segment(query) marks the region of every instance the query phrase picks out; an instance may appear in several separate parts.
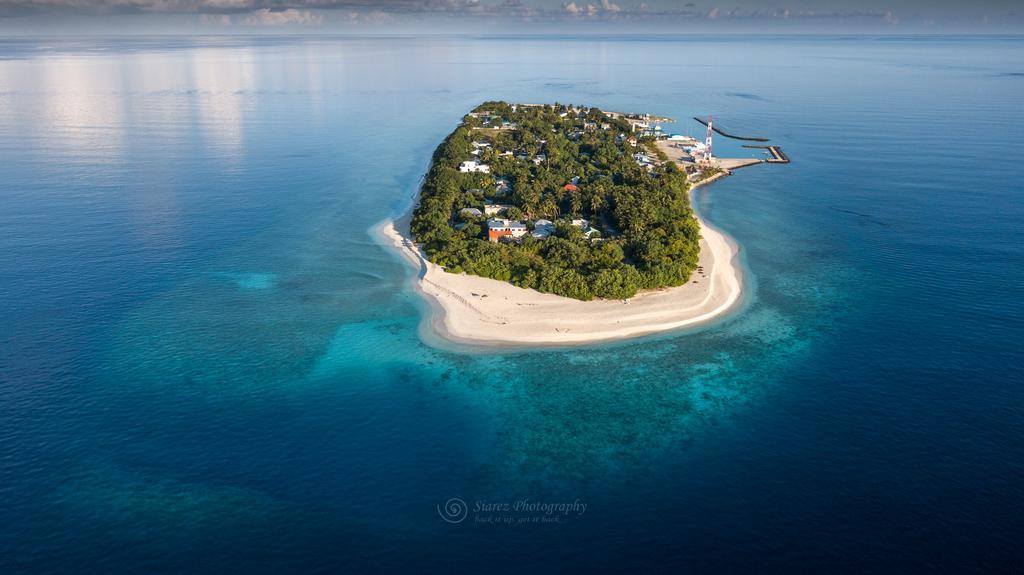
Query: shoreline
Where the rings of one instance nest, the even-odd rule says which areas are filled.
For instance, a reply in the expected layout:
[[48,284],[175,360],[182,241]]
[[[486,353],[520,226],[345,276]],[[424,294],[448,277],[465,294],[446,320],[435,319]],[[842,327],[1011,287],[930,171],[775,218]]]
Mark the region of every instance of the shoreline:
[[371,229],[372,235],[384,245],[393,249],[417,272],[413,280],[415,290],[430,306],[430,316],[423,322],[430,327],[430,334],[452,343],[482,348],[513,348],[574,346],[623,340],[659,333],[703,326],[733,311],[742,300],[744,282],[738,258],[739,246],[722,232],[709,225],[698,213],[692,193],[720,177],[714,177],[690,186],[690,200],[701,227],[701,248],[698,268],[686,285],[640,292],[626,303],[621,300],[600,300],[582,301],[518,287],[506,282],[465,274],[451,274],[429,261],[412,240],[409,228],[414,202],[400,217],[382,221]]

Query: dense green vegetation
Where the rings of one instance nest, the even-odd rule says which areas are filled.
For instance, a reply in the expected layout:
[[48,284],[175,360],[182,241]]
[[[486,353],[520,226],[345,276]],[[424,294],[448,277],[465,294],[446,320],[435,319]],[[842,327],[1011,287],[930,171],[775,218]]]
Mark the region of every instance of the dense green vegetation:
[[[487,102],[476,108],[436,150],[412,222],[412,232],[430,260],[455,273],[464,272],[505,281],[521,286],[584,300],[594,298],[629,298],[641,289],[683,285],[697,265],[699,250],[699,226],[689,205],[687,176],[670,162],[641,167],[633,155],[646,150],[643,139],[634,146],[629,121],[612,117],[594,108],[584,109],[561,106],[512,106],[503,102]],[[461,208],[481,208],[486,201],[513,206],[504,217],[521,220],[532,229],[534,220],[544,218],[556,223],[555,233],[543,240],[526,235],[515,242],[489,243],[486,218],[460,215]],[[490,174],[459,172],[460,163],[474,158],[491,167]],[[598,232],[589,236],[568,222],[576,218],[587,219]],[[505,193],[496,192],[495,177],[507,178],[512,190]],[[474,142],[487,144],[476,158]],[[576,190],[565,188],[577,177]]]

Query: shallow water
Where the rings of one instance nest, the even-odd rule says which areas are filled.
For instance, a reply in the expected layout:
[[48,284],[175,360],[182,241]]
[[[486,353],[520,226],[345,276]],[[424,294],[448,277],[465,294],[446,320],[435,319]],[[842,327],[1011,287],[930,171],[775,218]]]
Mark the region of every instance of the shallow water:
[[[0,42],[0,390],[0,566],[4,572],[126,572],[399,571],[465,568],[512,571],[584,569],[723,571],[1003,570],[1021,566],[1024,452],[1021,442],[1024,220],[1014,156],[1024,143],[1020,38],[718,37],[684,38],[206,38]],[[407,288],[407,269],[367,234],[370,226],[405,209],[436,145],[468,109],[486,99],[578,103],[678,117],[677,132],[701,134],[702,127],[685,118],[712,113],[726,131],[771,137],[794,161],[788,166],[754,166],[696,193],[700,212],[739,242],[752,280],[748,307],[720,324],[687,333],[571,350],[467,354],[425,346],[417,333],[424,307]],[[487,513],[473,505],[521,501],[586,503],[582,514]],[[449,524],[437,512],[452,497],[472,507],[460,524]],[[736,141],[717,138],[719,155],[751,154]]]

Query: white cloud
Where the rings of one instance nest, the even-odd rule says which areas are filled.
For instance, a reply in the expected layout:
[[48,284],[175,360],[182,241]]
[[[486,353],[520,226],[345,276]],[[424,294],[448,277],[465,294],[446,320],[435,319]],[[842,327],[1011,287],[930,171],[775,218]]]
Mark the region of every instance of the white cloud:
[[563,12],[570,16],[584,16],[589,17],[614,15],[620,12],[620,7],[609,0],[601,0],[600,5],[579,3],[578,5],[575,1],[563,5]]
[[[696,3],[685,0],[635,1],[620,5],[621,0],[0,0],[0,23],[11,17],[31,16],[43,18],[49,15],[102,17],[108,15],[190,14],[196,16],[194,21],[209,25],[234,25],[267,26],[366,23],[398,23],[439,22],[446,19],[471,18],[496,22],[518,20],[524,22],[622,23],[636,27],[649,24],[656,26],[677,22],[712,21],[723,24],[775,20],[788,22],[787,26],[822,26],[832,21],[838,25],[903,28],[922,25],[949,25],[969,20],[978,24],[1020,29],[1024,22],[1024,15],[1011,5],[1022,0],[979,0],[927,13],[918,6],[923,0],[862,0],[843,8],[835,8],[836,2],[828,0],[737,0],[735,8],[715,7],[713,1]],[[915,10],[905,10],[900,7],[912,5]],[[802,4],[802,9],[786,5]]]
[[264,8],[251,13],[245,16],[242,20],[242,25],[253,26],[276,26],[299,25],[318,25],[323,23],[323,16],[312,12],[308,10],[299,10],[292,8],[275,11],[270,9]]
[[232,23],[231,16],[224,14],[219,15],[209,14],[201,14],[199,18],[199,22],[204,25],[211,25],[230,26]]
[[347,10],[340,13],[336,19],[339,22],[347,24],[384,24],[392,22],[394,18],[392,14],[378,10],[374,10],[367,12],[362,12],[355,10]]

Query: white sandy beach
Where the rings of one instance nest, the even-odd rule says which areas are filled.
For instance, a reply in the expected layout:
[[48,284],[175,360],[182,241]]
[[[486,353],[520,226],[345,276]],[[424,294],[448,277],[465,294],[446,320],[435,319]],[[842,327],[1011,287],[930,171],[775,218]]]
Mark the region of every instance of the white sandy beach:
[[441,267],[426,260],[410,239],[409,226],[410,214],[398,220],[384,222],[375,229],[382,241],[398,250],[418,271],[415,288],[430,302],[433,313],[429,323],[435,333],[443,338],[457,343],[499,347],[512,346],[576,345],[627,338],[699,325],[722,315],[738,304],[742,291],[742,275],[737,259],[738,248],[725,235],[701,221],[701,243],[700,266],[688,284],[679,287],[641,292],[625,303],[621,300],[595,300],[586,302],[517,287],[508,283],[472,275],[447,273]]

